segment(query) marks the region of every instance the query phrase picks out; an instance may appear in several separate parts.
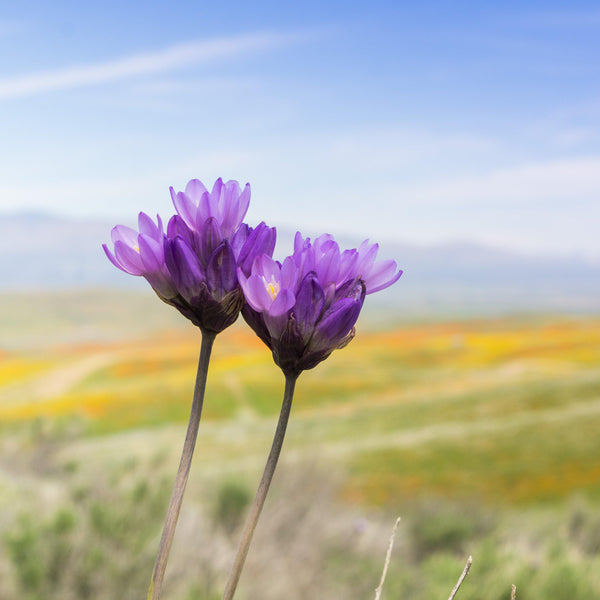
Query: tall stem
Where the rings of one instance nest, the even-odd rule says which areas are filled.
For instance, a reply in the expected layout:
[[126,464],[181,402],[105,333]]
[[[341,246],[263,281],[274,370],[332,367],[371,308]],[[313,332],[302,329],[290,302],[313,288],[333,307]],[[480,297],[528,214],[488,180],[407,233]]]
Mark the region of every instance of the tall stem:
[[222,600],[232,600],[241,574],[251,541],[255,529],[261,512],[275,471],[285,435],[291,407],[297,376],[286,376],[284,396],[280,415],[269,456],[254,500],[249,512],[231,570],[223,593]]
[[203,403],[209,362],[216,333],[203,331],[197,374],[189,422],[180,462],[172,494],[167,513],[149,590],[147,600],[159,600],[165,571],[180,511],[187,482],[196,441]]

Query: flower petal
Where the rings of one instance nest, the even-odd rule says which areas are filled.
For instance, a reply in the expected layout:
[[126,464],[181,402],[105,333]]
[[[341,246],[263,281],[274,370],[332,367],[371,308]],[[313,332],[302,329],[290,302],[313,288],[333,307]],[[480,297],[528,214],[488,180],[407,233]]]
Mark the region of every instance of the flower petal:
[[368,295],[369,294],[382,290],[390,286],[399,279],[403,272],[401,269],[396,274],[397,265],[394,260],[385,260],[375,263],[365,282]]
[[200,201],[201,196],[208,191],[201,181],[197,179],[191,179],[187,184],[185,189],[185,193],[195,206],[198,206]]
[[308,342],[314,331],[315,326],[322,312],[325,302],[325,294],[315,275],[311,273],[304,278],[299,287],[293,312],[304,340]]
[[206,268],[206,279],[209,289],[215,299],[220,300],[228,293],[234,290],[237,286],[238,282],[236,272],[236,260],[232,249],[229,243],[225,241],[215,250],[208,260]]
[[120,225],[116,225],[111,231],[111,239],[113,243],[120,241],[133,248],[137,246],[138,232],[131,228],[126,226]]
[[296,300],[292,291],[284,288],[279,292],[268,310],[268,315],[275,317],[285,314],[290,309],[294,306]]
[[209,217],[204,223],[200,232],[200,248],[199,257],[202,263],[206,265],[209,259],[218,246],[222,244],[223,240],[222,234],[216,219],[213,217]]
[[247,301],[253,309],[259,312],[266,312],[270,307],[273,301],[266,288],[264,280],[258,273],[254,273],[244,282],[240,282],[241,284]]
[[238,255],[238,266],[243,270],[246,275],[250,275],[255,258],[262,254],[272,256],[276,240],[276,232],[275,228],[270,228],[262,221],[257,227],[251,230]]
[[357,320],[362,306],[362,302],[349,298],[343,298],[333,304],[317,325],[309,346],[311,351],[316,351],[328,349],[334,350],[345,337],[349,334]]
[[197,208],[195,204],[185,193],[181,192],[175,193],[172,187],[170,189],[173,202],[175,209],[187,226],[193,229],[195,228],[195,217]]
[[106,255],[112,264],[119,269],[127,273],[129,272],[125,269],[123,267],[120,263],[108,248],[107,244],[102,244],[102,247]]
[[[159,233],[159,229],[152,219],[149,216],[142,212],[140,212],[138,216],[138,221],[139,233],[147,235],[155,239],[158,239]],[[160,224],[160,217],[159,222]]]
[[188,302],[192,302],[200,293],[201,288],[205,278],[199,259],[184,239],[178,236],[174,239],[167,242],[165,246],[165,262],[173,281],[175,287],[181,295]]
[[138,252],[127,244],[120,240],[117,240],[114,246],[116,259],[127,272],[134,275],[140,275],[144,274],[146,270],[142,262],[139,252]]

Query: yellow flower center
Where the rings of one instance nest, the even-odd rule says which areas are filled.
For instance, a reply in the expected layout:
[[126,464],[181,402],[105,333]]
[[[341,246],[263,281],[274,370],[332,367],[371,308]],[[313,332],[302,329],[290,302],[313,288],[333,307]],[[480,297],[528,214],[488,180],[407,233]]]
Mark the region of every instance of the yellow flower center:
[[280,286],[278,282],[272,281],[266,285],[266,287],[267,291],[273,300],[275,300],[280,290]]

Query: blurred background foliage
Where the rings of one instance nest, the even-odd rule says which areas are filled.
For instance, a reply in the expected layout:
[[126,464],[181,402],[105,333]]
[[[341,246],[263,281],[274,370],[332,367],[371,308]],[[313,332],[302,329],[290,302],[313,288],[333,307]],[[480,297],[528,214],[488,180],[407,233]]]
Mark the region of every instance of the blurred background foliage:
[[[519,599],[574,600],[600,596],[600,461],[600,320],[589,315],[529,315],[403,323],[391,313],[386,328],[380,312],[364,315],[352,344],[300,378],[281,464],[255,538],[239,592],[240,599],[329,597],[370,598],[378,583],[391,528],[397,515],[402,517],[383,597],[446,598],[471,553],[475,562],[460,592],[461,598],[508,598],[514,581]],[[150,296],[159,310],[139,311],[145,300],[129,292],[123,296],[73,292],[68,314],[88,314],[65,331],[61,318],[39,331],[33,318],[11,323],[23,332],[18,345],[5,341],[0,357],[0,575],[2,599],[143,598],[149,579],[187,422],[200,334]],[[267,350],[241,322],[217,338],[195,459],[165,584],[165,598],[178,600],[219,598],[246,511],[257,484],[274,429],[284,383]]]

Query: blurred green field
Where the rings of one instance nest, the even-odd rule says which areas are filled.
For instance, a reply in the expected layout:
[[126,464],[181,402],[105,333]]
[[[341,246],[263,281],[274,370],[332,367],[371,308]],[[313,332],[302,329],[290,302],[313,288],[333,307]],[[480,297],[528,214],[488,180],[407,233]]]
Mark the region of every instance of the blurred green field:
[[[330,490],[322,517],[332,523],[320,567],[332,590],[353,590],[357,599],[362,586],[340,570],[343,564],[361,564],[374,589],[387,541],[386,527],[400,514],[406,522],[407,545],[399,551],[412,566],[396,564],[397,574],[389,576],[390,597],[430,598],[450,591],[467,553],[479,549],[483,576],[508,585],[490,598],[508,598],[511,577],[537,583],[519,598],[559,598],[547,578],[559,568],[576,582],[579,570],[597,565],[600,548],[600,522],[592,517],[600,499],[600,318],[588,316],[521,316],[401,325],[392,315],[390,329],[382,328],[380,314],[377,328],[359,324],[355,341],[299,380],[281,465],[282,481],[303,473],[302,484],[289,484],[288,494],[304,488],[302,515],[311,515],[309,494]],[[99,597],[92,567],[75,567],[66,545],[65,570],[88,573],[88,596],[66,579],[52,588],[48,574],[29,580],[14,566],[20,541],[59,534],[75,546],[75,522],[108,531],[127,515],[101,513],[127,504],[131,494],[152,504],[152,523],[137,524],[146,534],[136,540],[146,566],[131,565],[144,583],[178,458],[189,411],[200,338],[198,332],[173,318],[170,309],[151,297],[156,307],[132,294],[119,300],[106,293],[98,299],[90,295],[69,295],[71,320],[61,313],[59,297],[46,304],[53,315],[40,333],[43,311],[28,321],[24,308],[33,298],[1,298],[8,335],[0,347],[0,528],[6,552],[0,571],[11,584],[9,598]],[[263,344],[240,322],[217,338],[210,369],[206,400],[190,485],[189,511],[207,515],[218,490],[233,480],[249,492],[255,486],[270,444],[284,381]],[[352,530],[365,514],[372,525],[369,544],[344,558],[344,546],[334,543],[340,527]],[[210,584],[204,591],[172,581],[173,598],[214,598]],[[221,582],[227,567],[208,560],[211,582]],[[285,501],[274,485],[272,507],[285,512]],[[585,589],[600,593],[598,577],[586,580]],[[221,533],[213,533],[222,545],[235,543]],[[584,597],[568,585],[566,598]],[[132,590],[113,597],[144,597]],[[477,597],[477,588],[460,592],[466,597]],[[429,521],[437,523],[432,533],[422,528]],[[110,541],[125,550],[131,541]],[[505,574],[495,572],[504,556]],[[246,598],[257,597],[246,582]],[[542,577],[543,564],[555,566]],[[306,590],[287,597],[306,597]],[[176,542],[175,554],[186,554]],[[270,544],[261,537],[254,544]]]

